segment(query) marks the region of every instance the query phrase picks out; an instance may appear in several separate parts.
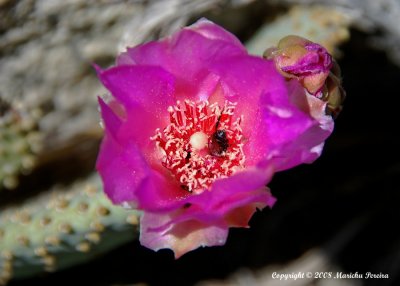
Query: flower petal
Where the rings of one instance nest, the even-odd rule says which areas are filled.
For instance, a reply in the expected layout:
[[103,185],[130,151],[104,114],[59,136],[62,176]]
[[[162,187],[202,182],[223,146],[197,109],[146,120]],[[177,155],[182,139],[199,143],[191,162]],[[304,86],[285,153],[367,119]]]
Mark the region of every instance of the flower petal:
[[[185,199],[175,206],[176,211],[173,218],[156,228],[153,226],[147,226],[153,231],[163,232],[173,225],[178,225],[184,222],[192,220],[200,221],[204,223],[221,225],[233,218],[232,213],[236,210],[240,210],[247,206],[252,206],[252,214],[258,208],[262,209],[266,206],[272,207],[276,200],[265,186],[271,177],[273,172],[272,167],[263,169],[253,168],[237,173],[230,177],[222,179],[216,180],[210,191],[205,191],[199,194],[189,196]],[[233,225],[237,225],[247,219],[243,217],[241,221]],[[248,209],[245,213],[249,213]]]
[[[272,167],[262,169],[253,167],[248,167],[248,168],[233,175],[227,178],[219,179],[214,182],[210,191],[206,191],[196,196],[191,197],[188,201],[190,203],[201,207],[205,212],[212,211],[221,216],[229,210],[246,204],[249,202],[263,202],[269,205],[271,196],[269,192],[265,190],[265,186],[271,179],[274,171]],[[259,197],[254,195],[260,194],[262,195]]]
[[249,221],[257,208],[262,208],[267,205],[272,206],[275,200],[265,187],[267,180],[264,172],[272,173],[272,169],[253,169],[250,171],[246,171],[238,173],[228,178],[215,181],[212,191],[206,191],[198,195],[188,197],[185,201],[185,207],[168,213],[153,213],[145,212],[141,220],[141,235],[140,240],[143,245],[152,249],[157,250],[164,248],[171,248],[175,253],[176,259],[186,252],[201,246],[206,246],[221,245],[225,243],[228,227],[247,227]]
[[150,171],[146,162],[141,153],[133,144],[125,145],[121,145],[110,136],[106,134],[101,145],[100,152],[97,160],[96,167],[102,178],[104,185],[104,191],[114,204],[118,204],[127,201],[137,201],[135,191],[148,176]]
[[126,109],[126,119],[121,126],[118,138],[119,142],[125,142],[129,140],[135,140],[139,148],[146,150],[146,155],[154,155],[155,151],[155,144],[148,139],[153,136],[156,128],[166,126],[168,121],[168,106],[175,105],[174,86],[174,77],[160,67],[132,66],[119,66],[100,72],[99,76],[102,82],[113,95]]
[[[235,114],[243,115],[242,127],[244,136],[248,141],[244,147],[247,166],[273,159],[277,169],[281,170],[289,168],[302,163],[310,163],[320,155],[321,148],[316,148],[332,133],[333,123],[331,117],[322,117],[321,111],[325,106],[317,105],[310,97],[305,105],[296,107],[296,97],[301,97],[303,102],[306,94],[300,84],[294,89],[293,84],[285,82],[276,70],[272,61],[260,59],[256,57],[244,56],[237,56],[212,63],[210,70],[221,78],[220,84],[225,98],[238,103]],[[315,106],[310,109],[310,102]]]
[[184,200],[192,194],[182,189],[178,183],[165,168],[157,170],[153,169],[148,177],[142,183],[135,193],[138,201],[138,208],[149,211],[154,211],[158,212],[163,211],[170,211],[177,208],[177,206],[182,205]]
[[155,113],[166,110],[168,106],[175,103],[174,92],[174,77],[163,69],[159,67],[151,66],[118,66],[100,72],[99,75],[100,79],[104,85],[120,103],[122,103],[127,110],[134,106],[138,105],[144,108],[152,109]]
[[198,89],[204,79],[208,74],[207,66],[216,60],[218,60],[235,55],[246,55],[247,51],[237,38],[228,32],[209,21],[205,20],[200,20],[195,24],[157,42],[152,42],[130,48],[117,59],[117,65],[160,66],[172,74],[177,78],[177,97],[180,98],[184,95],[185,99],[196,100],[195,95],[198,94]]
[[258,112],[258,107],[261,95],[266,92],[281,94],[286,95],[286,87],[283,78],[275,69],[273,62],[247,55],[245,56],[236,56],[213,62],[210,66],[210,70],[221,78],[220,83],[223,93],[225,99],[237,103],[235,114],[244,116],[241,126],[246,137],[252,137],[252,132],[256,132],[253,127],[255,118],[254,114]]
[[98,100],[103,121],[105,125],[105,129],[108,134],[112,136],[114,140],[117,139],[119,131],[122,125],[122,121],[121,120],[112,110],[104,101],[103,99],[99,97]]
[[103,180],[105,192],[112,201],[117,204],[135,201],[135,207],[152,211],[157,211],[174,208],[179,201],[191,194],[181,189],[177,183],[166,170],[160,169],[159,171],[151,167],[148,163],[140,150],[132,143],[127,144],[123,146],[109,136],[105,136],[102,143],[96,166]]
[[[322,130],[318,121],[298,109],[289,102],[289,98],[285,97],[276,98],[271,94],[265,94],[262,98],[263,109],[260,114],[259,123],[256,127],[260,135],[253,136],[246,148],[253,158],[261,155],[260,159],[265,158],[268,160],[272,160],[277,170],[282,170],[304,163],[309,163],[316,159],[320,154],[313,148],[321,144],[331,132]],[[263,139],[265,143],[262,145]]]
[[234,45],[245,53],[247,53],[246,49],[244,48],[242,43],[237,39],[238,38],[221,27],[206,19],[202,18],[192,25],[186,28],[196,32],[200,34],[205,38],[212,40],[217,40],[226,42],[226,44]]
[[195,220],[187,221],[178,225],[171,226],[171,228],[161,234],[159,232],[149,229],[148,226],[161,226],[171,219],[171,214],[163,214],[151,213],[145,212],[141,218],[140,231],[140,241],[142,245],[156,251],[166,248],[170,248],[174,253],[176,258],[178,258],[184,254],[199,247],[223,245],[226,241],[228,233],[228,229],[226,226],[208,225]]

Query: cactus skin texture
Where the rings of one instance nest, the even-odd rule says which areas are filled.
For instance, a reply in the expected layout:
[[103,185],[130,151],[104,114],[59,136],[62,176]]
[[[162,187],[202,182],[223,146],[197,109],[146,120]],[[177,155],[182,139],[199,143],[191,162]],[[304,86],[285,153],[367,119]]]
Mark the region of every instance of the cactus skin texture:
[[49,191],[24,202],[18,206],[10,207],[0,213],[0,285],[5,285],[10,279],[28,277],[44,271],[51,272],[85,261],[137,237],[138,213],[112,205],[102,192],[100,180],[96,174],[84,180],[76,182],[66,187],[54,187]]
[[251,40],[247,42],[246,46],[251,54],[261,55],[265,49],[276,45],[280,39],[287,35],[295,35],[303,37],[309,40],[320,44],[326,48],[332,54],[336,53],[335,47],[348,39],[350,34],[348,29],[351,22],[349,16],[331,7],[317,6],[308,7],[302,6],[295,6],[289,10],[289,12],[278,17],[274,22],[265,24],[254,36]]
[[42,136],[37,127],[37,122],[41,115],[40,110],[35,110],[28,112],[15,109],[5,102],[0,99],[0,185],[0,190],[4,188],[11,189],[15,188],[18,184],[18,176],[21,174],[28,174],[35,166],[37,154],[40,152],[42,144]]

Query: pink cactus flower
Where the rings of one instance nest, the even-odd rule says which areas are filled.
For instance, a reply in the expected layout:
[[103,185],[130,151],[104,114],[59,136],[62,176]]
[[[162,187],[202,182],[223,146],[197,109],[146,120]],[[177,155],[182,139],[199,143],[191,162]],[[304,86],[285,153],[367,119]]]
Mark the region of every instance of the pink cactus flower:
[[331,116],[325,114],[326,103],[315,97],[310,98],[299,82],[288,82],[276,69],[273,61],[249,55],[237,38],[212,22],[202,19],[190,27],[186,27],[169,37],[130,48],[117,58],[116,66],[103,70],[97,68],[100,80],[114,97],[110,100],[99,99],[105,132],[97,163],[97,168],[103,180],[105,192],[113,203],[141,210],[140,229],[140,244],[155,250],[166,248],[172,249],[176,258],[201,246],[224,245],[230,227],[248,227],[248,222],[256,210],[273,206],[275,200],[266,186],[275,171],[282,170],[304,163],[310,163],[320,156],[324,140],[332,133],[333,123]]

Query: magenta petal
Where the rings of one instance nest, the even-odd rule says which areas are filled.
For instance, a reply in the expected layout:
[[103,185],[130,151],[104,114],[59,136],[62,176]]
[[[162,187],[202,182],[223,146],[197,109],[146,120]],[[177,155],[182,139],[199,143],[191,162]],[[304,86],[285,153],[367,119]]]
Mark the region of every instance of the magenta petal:
[[167,67],[173,65],[173,61],[169,54],[169,49],[168,45],[169,41],[167,39],[163,41],[156,41],[143,44],[137,46],[133,48],[128,48],[127,51],[118,56],[117,61],[117,66],[130,65],[162,66]]
[[[174,75],[177,79],[177,85],[185,90],[186,98],[197,100],[193,96],[198,93],[196,91],[201,84],[204,78],[208,74],[208,70],[207,66],[212,63],[228,57],[239,55],[246,55],[247,53],[242,44],[230,33],[210,22],[205,20],[200,20],[191,27],[185,28],[171,36],[156,42],[147,43],[130,49],[118,58],[117,63],[119,65],[159,66]],[[188,90],[193,92],[187,92]]]
[[138,203],[138,208],[152,212],[169,211],[174,209],[178,206],[184,203],[180,203],[186,199],[191,194],[180,187],[178,183],[167,171],[163,170],[159,171],[155,170],[152,170],[148,177],[144,180],[136,192]]
[[195,249],[199,247],[221,245],[225,244],[228,233],[228,228],[216,225],[209,225],[196,221],[188,221],[172,227],[163,233],[161,233],[147,229],[147,226],[153,226],[155,227],[163,225],[168,222],[174,214],[163,214],[151,213],[145,212],[141,218],[140,241],[142,245],[156,251],[166,248],[173,250],[176,259],[178,258],[187,252]]
[[[190,203],[201,206],[206,213],[208,210],[222,214],[226,212],[226,208],[234,207],[235,202],[239,202],[239,206],[241,199],[255,199],[255,197],[248,195],[248,192],[265,194],[267,196],[262,196],[266,205],[269,201],[267,197],[271,196],[265,190],[265,186],[272,177],[274,171],[272,167],[260,169],[260,168],[249,167],[245,170],[237,173],[227,178],[220,179],[215,181],[210,191],[206,191],[196,196],[191,197],[189,201]],[[259,200],[254,200],[255,202]]]
[[304,92],[303,87],[298,82],[292,81],[288,83],[289,87],[290,101],[300,110],[312,119],[313,124],[299,136],[289,144],[282,145],[280,153],[286,155],[279,157],[275,157],[274,159],[277,170],[284,170],[302,163],[311,163],[320,156],[326,139],[330,136],[334,128],[334,122],[332,116],[326,115],[326,102],[324,102],[314,96]]
[[151,42],[137,46],[133,48],[129,48],[127,52],[122,54],[117,60],[118,65],[128,65],[132,64],[136,65],[161,66],[175,75],[185,76],[189,72],[190,77],[205,65],[196,63],[203,61],[209,62],[215,59],[241,54],[247,54],[246,50],[240,42],[235,36],[218,26],[207,20],[200,20],[193,25],[185,28],[169,37],[156,42]]
[[128,201],[136,201],[137,199],[135,192],[144,179],[148,177],[150,170],[140,151],[135,146],[130,144],[123,146],[119,144],[111,137],[106,135],[102,143],[99,155],[97,160],[96,167],[102,177],[104,185],[104,190],[107,195],[113,202],[117,204]]
[[[201,194],[189,197],[185,200],[187,207],[166,213],[153,213],[145,212],[141,220],[141,234],[140,238],[141,244],[152,249],[157,250],[165,248],[169,248],[174,251],[176,258],[193,249],[203,246],[221,245],[225,243],[229,226],[245,226],[257,207],[263,208],[266,205],[272,206],[275,201],[265,186],[273,171],[272,169],[253,169],[238,173],[228,178],[215,181],[212,191],[206,191]],[[235,215],[240,212],[240,216]]]
[[207,190],[200,194],[188,197],[182,201],[180,206],[176,206],[176,208],[180,207],[182,211],[176,214],[174,218],[166,222],[157,229],[152,226],[148,227],[154,231],[162,231],[168,228],[172,225],[178,225],[186,221],[195,220],[210,224],[217,224],[222,225],[226,219],[226,216],[235,210],[243,207],[253,205],[253,213],[258,208],[264,208],[266,205],[272,207],[276,200],[265,186],[272,176],[274,170],[271,167],[262,169],[256,168],[250,168],[244,171],[239,172],[228,178],[216,180],[209,192]]
[[[156,153],[155,144],[149,138],[155,135],[155,129],[168,125],[168,107],[175,104],[174,85],[174,80],[173,76],[161,68],[157,67],[131,66],[121,66],[108,69],[99,73],[100,79],[118,101],[125,107],[127,115],[119,129],[118,138],[119,143],[126,142],[130,140],[134,140],[139,148],[143,151],[145,156],[149,162],[153,160]],[[105,108],[103,103],[103,110]]]
[[132,107],[121,127],[118,138],[119,142],[127,142],[134,141],[150,165],[160,165],[160,157],[155,144],[150,138],[155,135],[155,130],[161,126],[165,126],[168,120],[167,116],[168,112],[166,110],[161,114],[154,113],[150,110],[136,106]]
[[301,135],[294,141],[282,147],[279,152],[280,155],[272,158],[273,162],[277,169],[277,171],[285,170],[293,167],[303,163],[311,163],[317,159],[321,154],[324,144],[324,140],[329,136],[331,132],[321,130],[318,126],[314,126],[305,132]]
[[210,68],[212,72],[221,78],[221,85],[226,99],[237,103],[235,114],[243,116],[242,126],[243,132],[246,137],[252,137],[251,132],[258,132],[254,127],[256,118],[255,114],[258,112],[260,97],[263,93],[270,93],[286,95],[287,91],[283,77],[276,71],[273,62],[256,57],[245,55],[247,56],[238,56],[224,59],[213,63]]
[[261,117],[261,121],[267,130],[268,134],[267,140],[268,144],[274,147],[282,145],[295,139],[314,124],[315,124],[311,118],[299,110],[289,102],[289,97],[275,92],[275,93],[268,92],[263,94],[260,99]]
[[165,113],[168,107],[175,104],[174,91],[174,77],[160,67],[138,66],[120,66],[108,69],[99,73],[99,77],[104,85],[121,104],[129,111],[129,109],[139,106],[152,111],[155,115]]
[[118,133],[122,125],[122,121],[121,120],[111,109],[103,100],[103,99],[99,97],[98,100],[100,107],[101,113],[105,126],[105,130],[112,136],[115,141],[116,137],[117,139]]
[[245,53],[247,53],[241,42],[237,39],[238,38],[221,27],[206,19],[202,18],[192,25],[187,28],[196,32],[200,34],[205,38],[212,40],[217,40],[226,42],[227,44],[234,45]]
[[114,203],[118,203],[135,201],[136,207],[144,209],[158,211],[174,207],[179,200],[183,200],[189,194],[183,190],[177,184],[169,175],[162,174],[150,167],[142,153],[135,145],[129,143],[124,146],[120,145],[110,137],[106,136],[103,141],[96,166],[103,180],[105,192]]
[[316,123],[312,119],[289,102],[289,96],[284,92],[269,92],[262,95],[259,104],[260,108],[259,113],[255,116],[256,120],[254,124],[254,131],[250,136],[248,144],[246,144],[245,149],[248,161],[255,163],[260,162],[274,158],[278,161],[280,160],[284,161],[288,159],[286,154],[281,150],[287,145],[296,142],[297,138],[303,134],[307,130]]
[[[207,200],[203,203],[199,204],[187,204],[191,207],[186,208],[172,219],[165,224],[160,226],[157,228],[149,227],[149,230],[162,232],[168,229],[172,226],[176,226],[188,221],[193,221],[193,220],[207,224],[213,224],[224,225],[227,227],[232,227],[237,226],[246,227],[249,220],[257,208],[262,209],[267,206],[272,207],[276,201],[267,188],[265,187],[258,190],[234,194],[230,197],[213,204],[204,207],[204,204]],[[247,208],[247,217],[236,217],[233,221],[231,215],[243,208]],[[172,227],[171,233],[174,229]]]

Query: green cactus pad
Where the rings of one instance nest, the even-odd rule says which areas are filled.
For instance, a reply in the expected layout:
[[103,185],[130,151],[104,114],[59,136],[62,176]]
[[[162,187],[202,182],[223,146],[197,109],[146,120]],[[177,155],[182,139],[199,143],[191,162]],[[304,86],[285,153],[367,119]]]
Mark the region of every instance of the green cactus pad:
[[350,18],[346,15],[338,10],[322,6],[317,6],[307,7],[297,6],[292,8],[289,12],[277,18],[271,23],[266,23],[246,45],[250,54],[261,55],[268,47],[276,46],[280,39],[288,35],[297,35],[322,45],[331,53],[335,53],[336,46],[349,38],[349,33],[348,28],[350,24]]
[[36,161],[36,156],[41,149],[42,137],[37,128],[37,121],[40,116],[40,111],[37,110],[28,112],[18,110],[8,106],[5,102],[1,101],[0,103],[4,108],[3,114],[0,114],[0,190],[3,188],[12,189],[16,187],[18,183],[18,177],[21,173],[26,174],[30,172],[35,165]]
[[0,260],[0,285],[10,279],[28,277],[43,271],[54,271],[83,262],[137,237],[138,212],[131,210],[126,210],[118,206],[113,206],[102,192],[100,179],[95,174],[88,179],[76,182],[72,186],[62,187],[54,187],[49,191],[26,201],[22,204],[11,207],[0,213],[0,243],[1,247]]

